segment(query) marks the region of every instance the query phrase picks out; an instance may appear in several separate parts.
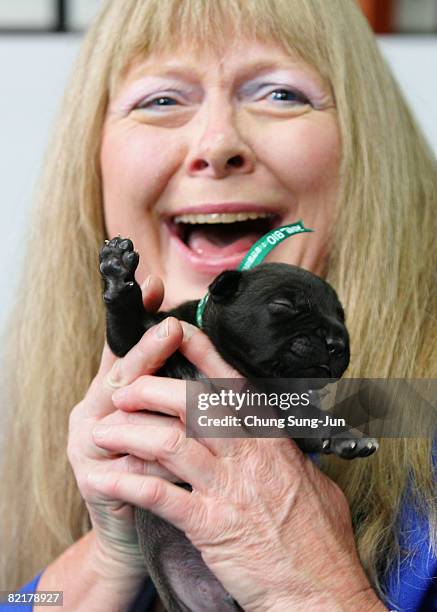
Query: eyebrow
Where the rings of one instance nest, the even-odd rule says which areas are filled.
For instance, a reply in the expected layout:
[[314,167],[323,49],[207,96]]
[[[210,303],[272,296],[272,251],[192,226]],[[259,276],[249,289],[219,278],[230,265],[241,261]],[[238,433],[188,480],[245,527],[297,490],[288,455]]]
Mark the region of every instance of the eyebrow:
[[[262,75],[273,70],[298,68],[303,69],[308,65],[300,66],[299,63],[291,59],[289,62],[260,60],[254,62],[250,64],[243,65],[236,70],[236,82],[239,83],[244,79]],[[144,76],[168,77],[177,79],[182,77],[189,81],[194,82],[204,75],[197,72],[195,68],[188,68],[185,66],[175,64],[160,68],[156,67],[145,68],[138,65],[138,72],[142,72]],[[309,66],[311,70],[311,74],[319,80],[317,72]]]

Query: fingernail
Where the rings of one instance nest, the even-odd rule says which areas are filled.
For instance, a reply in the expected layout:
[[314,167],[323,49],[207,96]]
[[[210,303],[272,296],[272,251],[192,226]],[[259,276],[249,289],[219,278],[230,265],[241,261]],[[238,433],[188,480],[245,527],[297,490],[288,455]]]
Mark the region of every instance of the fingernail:
[[108,384],[112,387],[119,387],[123,385],[122,380],[122,374],[121,359],[118,359],[113,365],[110,371],[107,376],[107,380]]
[[156,330],[156,336],[161,339],[169,336],[169,317],[167,317],[160,323]]
[[103,438],[106,434],[110,432],[111,428],[111,426],[105,425],[98,425],[100,426],[96,426],[93,430],[93,436],[98,439]]
[[181,321],[181,325],[182,323],[183,333],[183,337],[184,341],[189,339],[194,333],[196,330],[197,332],[197,327],[194,326],[186,322]]

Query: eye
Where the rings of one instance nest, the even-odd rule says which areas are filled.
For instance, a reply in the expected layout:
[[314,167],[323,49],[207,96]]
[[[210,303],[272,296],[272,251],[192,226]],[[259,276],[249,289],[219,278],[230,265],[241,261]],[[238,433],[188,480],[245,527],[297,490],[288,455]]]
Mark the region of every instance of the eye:
[[292,102],[295,103],[297,102],[305,104],[310,104],[310,102],[306,96],[302,93],[296,90],[285,88],[277,88],[273,90],[267,95],[275,95],[274,99],[281,102],[288,103]]
[[152,109],[152,110],[178,105],[179,101],[174,98],[170,96],[164,95],[160,95],[153,98],[144,100],[135,106],[134,110],[139,109]]
[[268,306],[269,311],[273,313],[280,313],[296,315],[298,314],[298,310],[296,308],[289,300],[280,298],[282,299],[277,299],[269,303]]

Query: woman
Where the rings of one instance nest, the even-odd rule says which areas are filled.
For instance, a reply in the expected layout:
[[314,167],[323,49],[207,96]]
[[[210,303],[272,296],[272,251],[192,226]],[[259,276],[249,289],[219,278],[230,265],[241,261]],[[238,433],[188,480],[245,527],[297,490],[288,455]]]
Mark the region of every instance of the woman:
[[[151,330],[120,363],[104,346],[104,314],[96,255],[105,237],[129,234],[141,256],[137,277],[144,285],[144,302],[151,308],[159,308],[165,287],[164,308],[203,294],[208,283],[222,268],[233,267],[260,232],[259,225],[209,230],[193,214],[220,212],[219,221],[233,221],[228,212],[274,214],[273,223],[302,220],[316,232],[286,241],[272,253],[271,260],[298,264],[326,278],[335,287],[345,307],[353,346],[349,377],[433,377],[436,355],[433,282],[436,220],[431,211],[437,199],[436,163],[376,46],[366,21],[352,0],[262,0],[164,1],[113,0],[107,3],[87,35],[62,108],[48,156],[23,279],[11,329],[8,359],[10,417],[3,473],[2,545],[4,551],[2,588],[15,588],[43,569],[39,590],[64,590],[64,609],[126,609],[135,598],[144,577],[129,504],[144,505],[188,532],[212,571],[244,609],[382,610],[385,604],[400,609],[430,609],[437,542],[435,490],[430,439],[384,439],[374,457],[349,463],[324,456],[320,471],[287,441],[215,441],[214,448],[179,436],[184,408],[183,384],[150,376],[177,347],[209,376],[226,377],[233,374],[211,349],[204,335],[170,318],[156,334]],[[410,574],[425,562],[428,543],[432,553],[422,583],[408,588]],[[261,465],[276,491],[263,492],[259,477],[245,467]],[[117,439],[96,437],[95,426],[117,423]],[[177,480],[195,481],[193,497],[171,484]],[[227,523],[225,542],[213,528],[216,516]],[[210,486],[219,495],[218,516],[211,511]],[[213,484],[201,481],[200,468],[206,461]],[[173,419],[142,411],[143,407],[172,414]],[[106,481],[90,480],[87,476],[108,473]],[[405,534],[414,527],[418,532],[409,543]],[[283,466],[284,479],[277,479],[277,464]],[[231,489],[217,483],[227,475]],[[273,533],[261,527],[273,520]],[[240,502],[245,513],[232,513]],[[115,386],[126,392],[114,397]]]

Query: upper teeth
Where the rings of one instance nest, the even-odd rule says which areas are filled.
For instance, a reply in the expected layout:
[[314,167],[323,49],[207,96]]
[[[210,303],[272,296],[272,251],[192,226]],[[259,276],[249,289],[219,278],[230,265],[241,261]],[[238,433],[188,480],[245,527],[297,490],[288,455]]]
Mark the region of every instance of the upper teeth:
[[243,221],[260,218],[265,218],[273,216],[273,213],[242,212],[238,213],[220,213],[198,214],[184,214],[176,216],[174,218],[175,223],[202,224],[207,223],[211,224],[216,223],[232,223],[238,221]]

